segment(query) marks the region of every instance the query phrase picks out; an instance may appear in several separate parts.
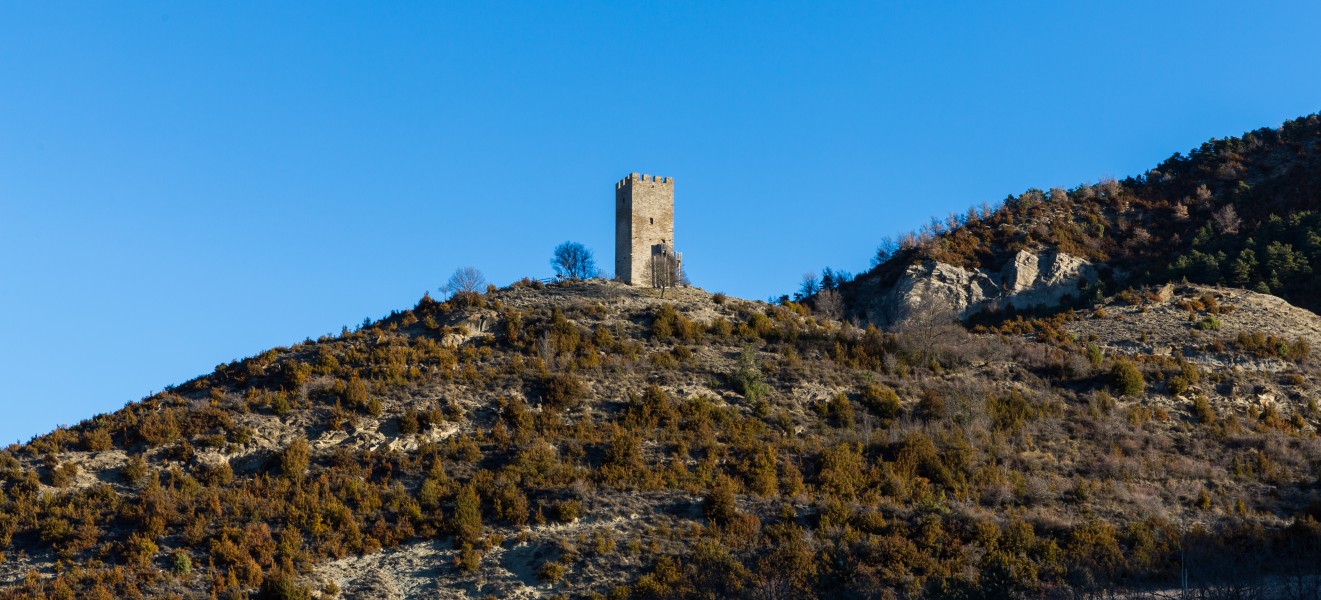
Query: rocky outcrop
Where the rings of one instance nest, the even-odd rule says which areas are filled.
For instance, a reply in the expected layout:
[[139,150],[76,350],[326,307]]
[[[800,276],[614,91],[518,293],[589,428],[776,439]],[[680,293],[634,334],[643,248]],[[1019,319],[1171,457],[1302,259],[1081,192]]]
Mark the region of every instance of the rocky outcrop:
[[910,264],[894,284],[887,289],[870,290],[871,300],[865,308],[866,317],[871,322],[883,325],[894,325],[921,315],[952,314],[964,318],[985,308],[1013,306],[1020,309],[1058,305],[1066,295],[1077,295],[1080,282],[1094,282],[1097,277],[1097,268],[1086,260],[1051,250],[1038,253],[1020,251],[997,272],[981,269],[972,270],[930,260]]

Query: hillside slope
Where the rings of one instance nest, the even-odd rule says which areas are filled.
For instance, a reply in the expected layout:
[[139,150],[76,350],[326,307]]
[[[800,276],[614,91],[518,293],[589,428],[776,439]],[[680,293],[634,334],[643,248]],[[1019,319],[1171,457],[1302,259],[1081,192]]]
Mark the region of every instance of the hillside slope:
[[[1126,334],[1092,326],[1090,312],[1006,321],[974,331],[938,322],[891,333],[812,316],[800,305],[771,306],[682,287],[669,295],[603,282],[522,284],[440,304],[431,300],[350,333],[264,352],[117,411],[0,452],[1,597],[400,597],[410,596],[804,597],[995,597],[1154,589],[1175,585],[1181,549],[1186,551],[1193,586],[1258,586],[1286,574],[1317,582],[1321,508],[1316,363],[1308,347],[1281,330],[1262,333],[1279,368],[1229,371],[1188,356],[1122,347]],[[1161,302],[1197,301],[1196,318],[1215,315],[1196,289]],[[1270,390],[1270,403],[1240,403],[1245,390]]]
[[[894,307],[918,302],[889,298],[918,264],[928,273],[961,269],[998,274],[1024,253],[1059,255],[1094,266],[1101,282],[1090,287],[1070,278],[1045,303],[1054,304],[1064,292],[1076,300],[1093,301],[1128,286],[1178,281],[1238,287],[1276,296],[1313,311],[1321,309],[1321,265],[1321,131],[1321,116],[1312,115],[1231,138],[1209,141],[1185,155],[1177,153],[1145,174],[1120,181],[1108,180],[1071,189],[1029,190],[993,206],[989,204],[934,221],[917,233],[881,244],[877,267],[841,288],[853,315],[877,321],[906,311]],[[973,288],[975,282],[957,281],[940,295],[948,298],[991,296]],[[1003,297],[997,303],[970,306],[956,302],[953,309],[994,310],[1015,302]],[[999,293],[1000,281],[988,285]]]

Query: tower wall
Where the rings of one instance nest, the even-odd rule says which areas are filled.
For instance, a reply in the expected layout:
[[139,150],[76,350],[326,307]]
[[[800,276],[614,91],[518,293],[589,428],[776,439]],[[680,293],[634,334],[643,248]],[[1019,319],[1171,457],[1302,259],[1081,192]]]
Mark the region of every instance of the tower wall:
[[616,184],[616,229],[615,272],[618,279],[631,285],[648,285],[648,266],[652,250],[657,245],[674,246],[673,203],[673,188],[674,182],[672,178],[633,173]]

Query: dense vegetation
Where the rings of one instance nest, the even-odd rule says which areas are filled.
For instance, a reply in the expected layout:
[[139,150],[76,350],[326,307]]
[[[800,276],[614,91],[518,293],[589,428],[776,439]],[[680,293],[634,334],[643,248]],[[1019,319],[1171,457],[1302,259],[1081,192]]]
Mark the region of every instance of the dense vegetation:
[[1176,154],[1145,174],[1120,181],[1108,180],[1071,189],[1029,190],[993,206],[989,204],[933,221],[919,231],[881,244],[872,276],[893,277],[914,258],[928,258],[960,266],[998,270],[1015,251],[1051,248],[1109,266],[1129,279],[1128,283],[1156,283],[1184,278],[1197,283],[1229,285],[1273,294],[1313,310],[1321,309],[1321,282],[1310,275],[1321,268],[1321,170],[1321,116],[1311,115],[1233,138],[1209,141],[1186,155]]
[[[324,561],[435,539],[451,544],[454,577],[491,568],[497,551],[541,530],[561,538],[537,576],[565,594],[622,597],[757,596],[1006,597],[1172,586],[1183,549],[1197,585],[1247,585],[1263,574],[1316,575],[1321,511],[1316,492],[1321,463],[1316,404],[1247,409],[1223,401],[1222,392],[1252,383],[1166,357],[1111,358],[1059,331],[1064,318],[1013,322],[977,335],[955,326],[917,337],[817,320],[801,305],[768,306],[690,291],[666,302],[611,283],[526,284],[446,304],[432,301],[345,335],[265,352],[138,403],[4,451],[0,535],[7,572],[21,578],[2,595],[95,598],[174,595],[290,597],[337,591],[312,573]],[[645,525],[582,529],[640,507],[657,515]],[[1310,379],[1313,359],[1305,348],[1287,358]],[[353,444],[363,432],[382,432],[381,444]],[[604,568],[607,578],[579,575]]]

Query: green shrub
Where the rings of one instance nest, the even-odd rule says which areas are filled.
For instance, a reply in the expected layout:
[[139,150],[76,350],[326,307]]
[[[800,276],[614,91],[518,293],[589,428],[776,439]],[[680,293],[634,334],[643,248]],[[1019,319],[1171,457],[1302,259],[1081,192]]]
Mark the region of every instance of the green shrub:
[[279,416],[285,416],[292,410],[292,406],[285,392],[281,391],[266,395],[266,403],[269,409],[275,414]]
[[744,348],[737,359],[734,371],[730,374],[730,378],[736,391],[743,395],[748,402],[755,402],[767,394],[770,387],[764,382],[760,367],[758,364],[755,350],[750,346]]
[[1094,368],[1100,368],[1104,360],[1104,354],[1100,347],[1093,343],[1089,343],[1086,348],[1088,361],[1092,366]]
[[1199,423],[1206,424],[1214,423],[1216,420],[1216,413],[1205,396],[1198,394],[1193,401],[1193,410],[1194,416]]
[[1110,383],[1114,390],[1122,396],[1137,396],[1143,393],[1146,387],[1146,381],[1137,365],[1133,361],[1126,359],[1119,359],[1113,364],[1110,373]]
[[183,577],[189,575],[192,570],[192,562],[187,552],[181,550],[176,550],[170,557],[170,571],[177,576]]
[[1166,382],[1167,388],[1170,394],[1176,396],[1182,394],[1188,390],[1190,386],[1189,379],[1183,375],[1179,374],[1170,377]]

